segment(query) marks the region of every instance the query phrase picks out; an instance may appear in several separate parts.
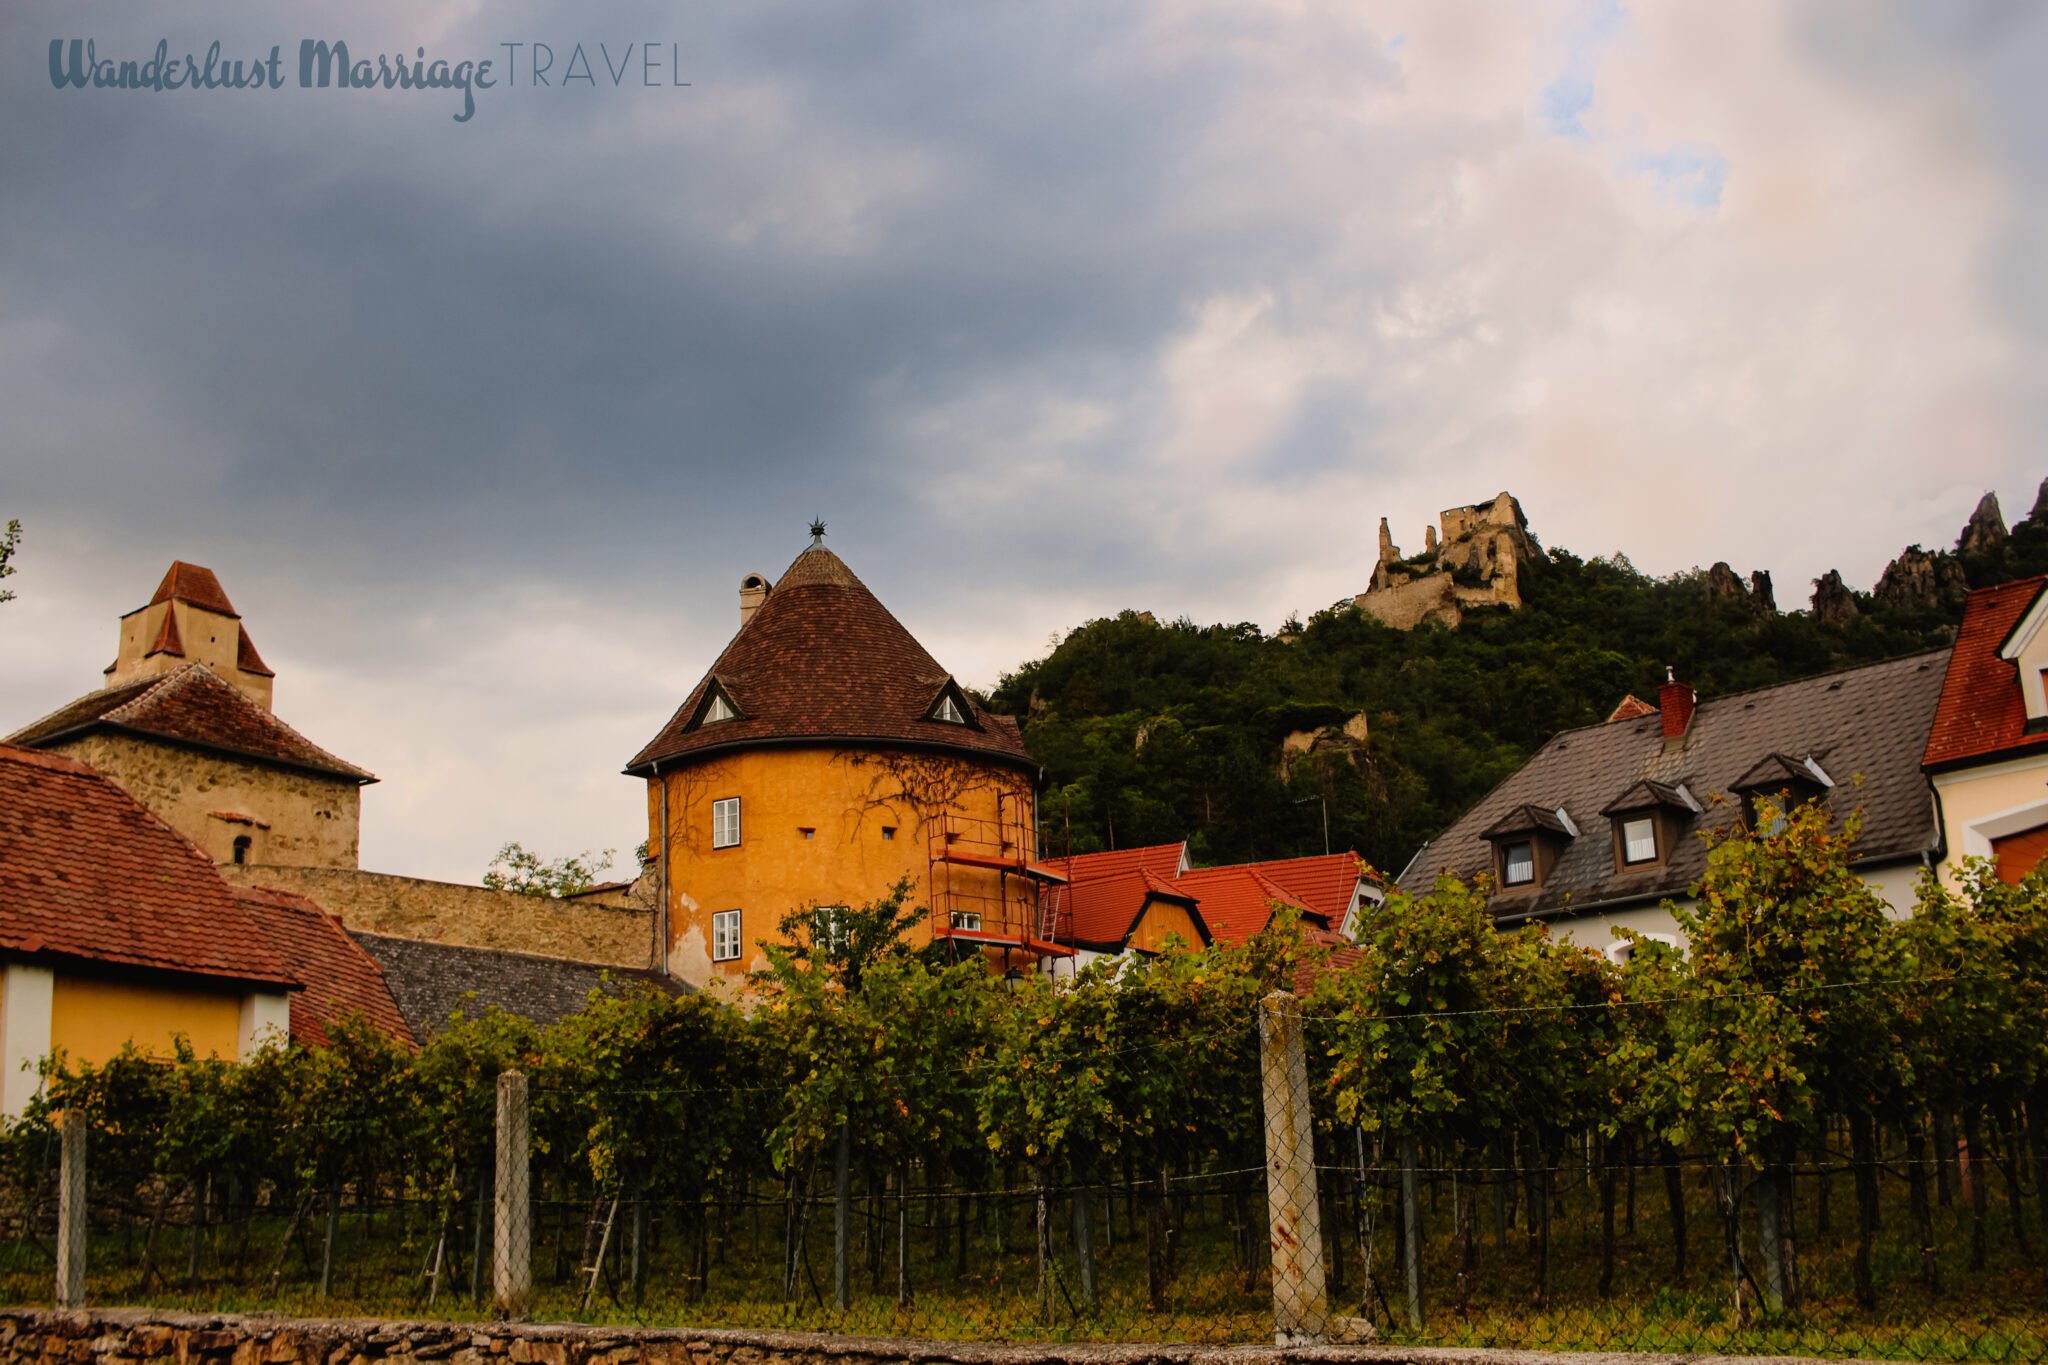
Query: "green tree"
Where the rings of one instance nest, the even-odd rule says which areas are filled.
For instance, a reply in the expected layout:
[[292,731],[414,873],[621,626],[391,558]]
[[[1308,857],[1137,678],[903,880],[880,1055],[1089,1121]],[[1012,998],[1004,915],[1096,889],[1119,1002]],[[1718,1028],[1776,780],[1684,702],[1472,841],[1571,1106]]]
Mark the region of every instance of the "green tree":
[[[11,562],[19,547],[21,528],[19,519],[9,519],[4,534],[0,534],[0,580],[13,575],[18,571]],[[15,594],[11,591],[0,588],[0,602],[14,600]]]
[[598,884],[598,878],[610,868],[616,850],[590,851],[545,861],[516,841],[509,841],[500,849],[482,879],[484,887],[538,897],[564,897],[588,891]]

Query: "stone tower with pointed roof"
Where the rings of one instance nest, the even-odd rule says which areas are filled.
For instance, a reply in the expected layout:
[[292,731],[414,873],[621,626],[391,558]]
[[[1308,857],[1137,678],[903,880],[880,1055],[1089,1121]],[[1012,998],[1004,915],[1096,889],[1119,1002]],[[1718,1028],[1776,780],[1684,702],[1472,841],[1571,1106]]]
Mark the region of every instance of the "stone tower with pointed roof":
[[66,754],[99,770],[222,864],[356,869],[362,787],[377,778],[323,749],[272,714],[273,677],[212,570],[174,560],[148,604],[121,617],[116,660],[107,667],[105,685],[7,737],[9,743]]
[[760,948],[792,909],[866,904],[906,877],[932,912],[925,931],[962,952],[985,954],[997,968],[1028,966],[1048,948],[1037,887],[1056,876],[1036,862],[1034,805],[1039,769],[1024,747],[1016,721],[984,711],[824,543],[820,525],[809,546],[771,586],[757,573],[742,581],[740,629],[660,732],[631,760],[626,772],[648,780],[651,852],[658,853],[672,972],[694,984],[739,977],[761,964]]

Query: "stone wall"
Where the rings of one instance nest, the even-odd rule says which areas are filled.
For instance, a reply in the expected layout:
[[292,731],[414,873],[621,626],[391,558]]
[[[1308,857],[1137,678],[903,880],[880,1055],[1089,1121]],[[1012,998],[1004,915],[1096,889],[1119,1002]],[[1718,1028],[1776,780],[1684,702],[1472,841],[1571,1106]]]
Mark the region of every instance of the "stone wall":
[[218,1316],[145,1309],[106,1309],[71,1312],[18,1308],[0,1310],[0,1362],[21,1365],[453,1365],[1408,1365],[1791,1365],[1790,1357],[1540,1352],[1458,1348],[1341,1346],[1278,1348],[1260,1345],[1217,1347],[1188,1344],[981,1344],[764,1331],[527,1324],[292,1319],[268,1315]]
[[47,747],[98,769],[159,817],[204,849],[218,863],[230,863],[236,837],[250,838],[249,861],[350,869],[357,865],[361,789],[354,779],[322,776],[162,742],[118,734],[94,733]]
[[486,888],[341,868],[229,865],[217,870],[233,884],[269,886],[306,896],[353,930],[462,946],[510,950],[617,966],[650,967],[653,955],[651,897],[642,905],[630,894],[560,900]]

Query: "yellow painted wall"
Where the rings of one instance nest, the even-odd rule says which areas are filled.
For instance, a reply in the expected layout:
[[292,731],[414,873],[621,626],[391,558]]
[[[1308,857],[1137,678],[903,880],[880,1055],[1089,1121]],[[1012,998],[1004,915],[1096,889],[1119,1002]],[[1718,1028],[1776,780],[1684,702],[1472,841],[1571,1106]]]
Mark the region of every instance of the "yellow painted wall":
[[[123,735],[96,733],[50,747],[99,770],[220,863],[232,863],[233,840],[240,835],[252,839],[248,863],[292,866],[356,868],[360,819],[360,786],[353,780],[326,777]],[[268,827],[225,821],[216,812],[248,815]]]
[[[754,750],[712,758],[663,774],[648,785],[651,846],[660,846],[661,787],[668,787],[671,972],[692,984],[740,976],[765,964],[757,941],[774,937],[782,915],[808,903],[858,905],[883,897],[900,877],[912,879],[916,904],[933,904],[927,821],[945,812],[994,822],[1000,809],[1031,840],[1033,788],[1031,777],[1013,768],[942,756],[884,755],[819,748]],[[735,909],[742,910],[742,951],[738,961],[711,961],[711,915]],[[741,798],[741,844],[724,850],[712,848],[712,802],[734,796]],[[996,897],[1003,882],[997,873],[955,865],[949,869],[954,890]],[[1031,889],[1015,876],[1007,879],[1007,902],[1015,919],[1026,919]]]
[[1177,936],[1184,948],[1200,949],[1202,940],[1193,918],[1183,906],[1155,901],[1147,909],[1129,938],[1129,946],[1148,953],[1157,953],[1166,949],[1168,937]]
[[173,1034],[184,1033],[198,1054],[237,1058],[241,999],[240,993],[214,993],[196,989],[78,976],[60,972],[54,980],[50,1044],[76,1062],[105,1063],[130,1040],[155,1055],[170,1056]]
[[[1941,873],[1944,883],[1957,888],[1960,865],[1966,855],[1990,857],[1989,841],[1971,837],[1970,826],[1989,817],[2037,805],[2048,805],[2048,756],[2036,756],[1937,774],[1933,780],[1939,797],[1947,854]],[[2040,823],[2048,823],[2048,811],[2044,811]]]

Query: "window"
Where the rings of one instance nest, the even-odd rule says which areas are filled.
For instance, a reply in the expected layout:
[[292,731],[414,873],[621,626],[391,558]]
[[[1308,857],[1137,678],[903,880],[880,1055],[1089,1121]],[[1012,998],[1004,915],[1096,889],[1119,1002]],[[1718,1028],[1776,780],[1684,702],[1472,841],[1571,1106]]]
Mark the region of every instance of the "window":
[[962,911],[952,911],[951,916],[951,927],[955,930],[971,932],[979,932],[982,928],[982,916],[980,912]]
[[715,800],[712,805],[712,845],[714,849],[736,846],[741,842],[741,808],[740,797]]
[[1503,851],[1503,882],[1510,886],[1532,884],[1535,879],[1534,843],[1523,841],[1506,845]]
[[881,834],[884,841],[893,841],[896,835],[897,831],[895,827],[882,827]]
[[945,723],[960,725],[966,725],[966,718],[951,692],[943,694],[931,714],[931,719]]
[[736,719],[737,713],[723,694],[714,690],[705,709],[700,723],[705,724]]
[[711,955],[714,962],[738,960],[741,952],[741,910],[734,910],[714,913],[712,920],[712,940]]
[[815,833],[815,827],[799,827],[801,836],[805,840],[813,840]]
[[1622,822],[1622,837],[1624,848],[1624,863],[1637,864],[1652,861],[1657,857],[1657,846],[1654,817],[1645,815],[1627,819]]
[[252,846],[252,837],[247,835],[241,835],[234,839],[232,845],[232,862],[236,865],[243,865],[247,864]]
[[846,906],[821,906],[814,912],[813,938],[814,946],[822,951],[832,952],[843,951],[848,945],[848,925],[846,921]]

